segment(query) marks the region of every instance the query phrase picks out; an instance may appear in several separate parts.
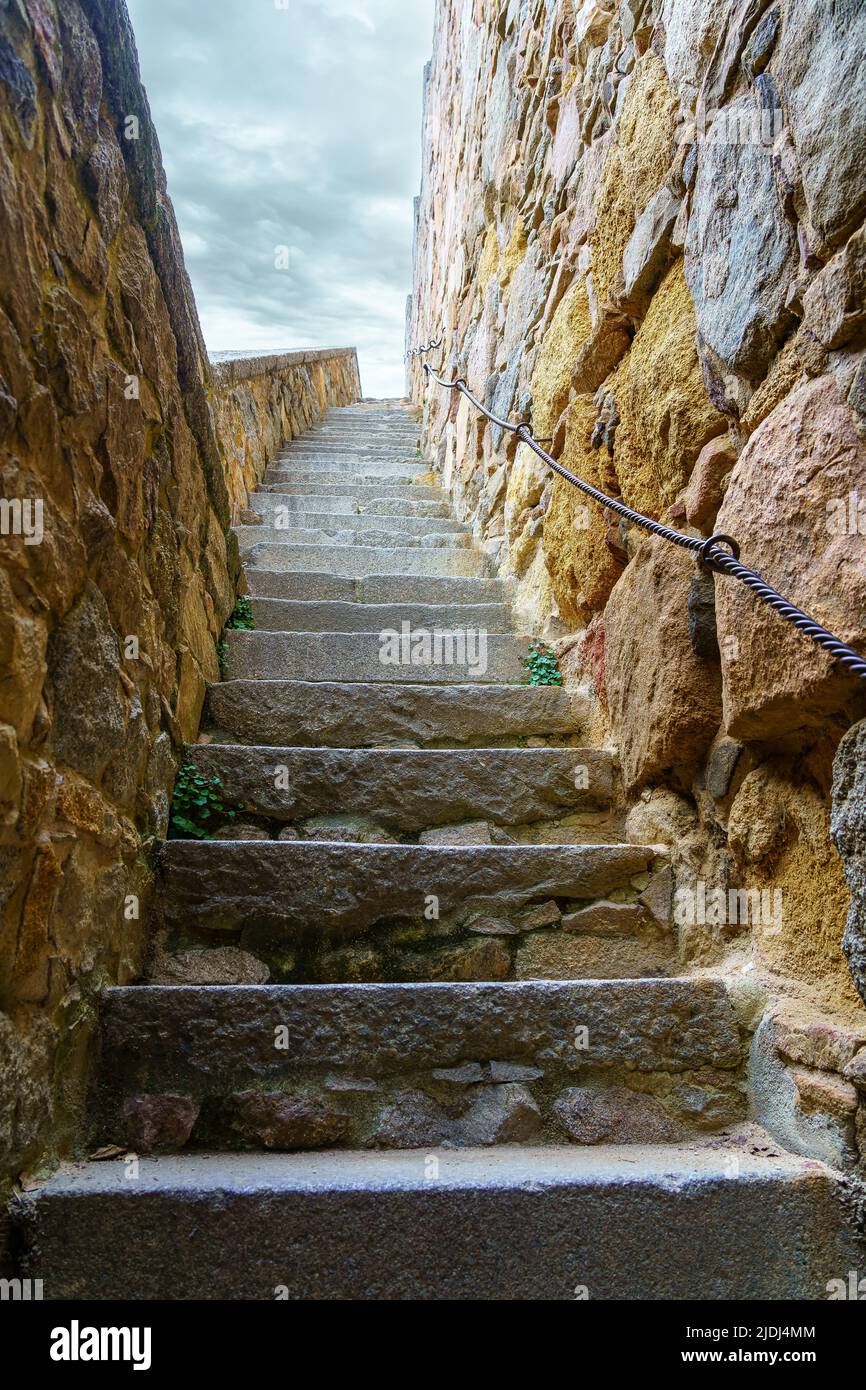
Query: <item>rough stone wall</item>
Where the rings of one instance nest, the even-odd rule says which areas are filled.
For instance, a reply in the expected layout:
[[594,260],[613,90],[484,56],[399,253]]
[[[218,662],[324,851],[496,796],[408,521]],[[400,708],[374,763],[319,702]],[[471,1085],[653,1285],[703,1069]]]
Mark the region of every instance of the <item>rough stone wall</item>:
[[345,403],[358,395],[355,354],[301,354],[209,368],[124,4],[114,0],[0,0],[0,681],[0,1181],[71,1145],[81,1102],[96,993],[105,984],[132,980],[140,970],[147,933],[148,848],[164,832],[179,746],[195,737],[207,682],[219,678],[215,643],[234,604],[240,564],[227,532],[231,512],[264,466],[265,454],[310,422],[326,404]]
[[249,493],[263,480],[266,464],[283,444],[307,430],[328,407],[357,400],[362,392],[355,349],[327,349],[225,361],[213,367],[213,399],[218,437],[224,449],[226,462],[225,473],[233,521],[247,505]]
[[[528,422],[570,469],[636,508],[699,536],[722,531],[739,539],[744,560],[843,639],[866,650],[866,229],[866,84],[862,73],[866,12],[859,0],[440,0],[426,88],[423,179],[417,206],[414,285],[407,316],[408,346],[445,336],[432,360],[448,378],[459,375],[496,414]],[[828,835],[833,758],[842,735],[866,709],[862,684],[839,674],[823,654],[732,580],[699,576],[691,557],[618,522],[554,476],[514,437],[484,423],[465,399],[425,383],[419,363],[410,363],[410,393],[424,408],[425,440],[476,537],[498,560],[526,625],[553,640],[570,683],[586,685],[596,699],[592,735],[620,752],[634,837],[672,844],[681,890],[780,889],[782,923],[684,921],[679,929],[682,966],[745,971],[757,995],[856,1019],[863,1013],[840,945],[849,901],[842,864]],[[863,991],[863,904],[845,941]],[[862,851],[862,833],[836,836],[843,857]]]

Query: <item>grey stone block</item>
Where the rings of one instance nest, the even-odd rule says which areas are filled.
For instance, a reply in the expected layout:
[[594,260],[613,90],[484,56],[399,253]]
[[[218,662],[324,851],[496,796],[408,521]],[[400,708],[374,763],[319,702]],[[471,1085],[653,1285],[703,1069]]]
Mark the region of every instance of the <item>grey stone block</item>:
[[162,916],[169,926],[238,933],[247,926],[265,922],[289,937],[310,931],[339,940],[356,936],[386,918],[421,918],[433,897],[440,916],[477,905],[518,909],[537,897],[590,898],[603,896],[645,868],[653,852],[633,845],[435,847],[411,845],[365,845],[316,842],[167,841],[159,855],[158,886]]
[[[129,1091],[156,1090],[197,1094],[243,1089],[252,1083],[285,1082],[311,1068],[382,1078],[490,1059],[526,1066],[623,1065],[636,1072],[685,1072],[704,1067],[736,1069],[741,1059],[738,1027],[724,987],[713,980],[657,979],[624,981],[450,983],[210,987],[120,987],[107,990],[103,1000],[101,1092],[111,1105]],[[276,1028],[285,1028],[291,1047],[282,1051],[275,1046]]]
[[138,1181],[129,1183],[121,1163],[100,1163],[61,1172],[24,1200],[25,1274],[44,1279],[47,1298],[149,1299],[273,1299],[279,1289],[293,1299],[573,1301],[580,1287],[594,1300],[825,1300],[828,1281],[863,1265],[863,1249],[845,1222],[837,1175],[827,1168],[786,1155],[755,1152],[753,1143],[732,1141],[726,1146],[511,1148],[453,1151],[430,1151],[182,1157],[141,1160]]
[[281,544],[276,542],[256,541],[241,553],[247,569],[260,568],[279,572],[312,571],[352,578],[363,578],[376,575],[410,576],[448,578],[474,577],[483,578],[492,574],[492,568],[489,556],[470,550],[424,548],[420,547],[386,548],[359,545],[342,547],[311,544]]
[[[492,843],[488,821],[509,826],[559,816],[578,808],[604,808],[613,794],[613,771],[610,755],[598,750],[545,749],[473,750],[451,749],[331,749],[267,748],[211,743],[191,747],[188,757],[202,771],[221,778],[224,797],[261,817],[282,821],[298,821],[311,817],[357,814],[356,807],[364,807],[364,822],[411,834],[442,824],[456,813],[469,825],[484,825],[486,836],[462,843]],[[608,910],[611,928],[620,934],[634,929],[642,914],[634,905],[598,904]],[[448,827],[435,833],[442,838],[421,840],[429,844],[461,843],[456,833],[465,826]],[[592,907],[576,915],[588,930],[602,930]],[[575,787],[574,768],[578,764],[591,770],[587,786]],[[535,920],[521,927],[525,930],[551,924],[538,919],[534,908]]]
[[403,623],[409,623],[412,628],[441,628],[470,627],[497,634],[509,633],[513,626],[510,608],[506,604],[486,603],[459,605],[429,604],[374,604],[355,601],[310,601],[283,599],[253,598],[252,608],[256,629],[260,631],[301,632],[380,632],[386,628],[400,630]]
[[275,681],[229,681],[210,687],[208,694],[208,717],[212,725],[239,739],[266,745],[294,744],[348,748],[409,741],[424,745],[442,743],[489,746],[532,734],[554,737],[573,736],[579,728],[583,704],[558,687],[476,686],[401,686]]
[[[521,662],[527,648],[526,640],[507,634],[469,632],[459,629],[442,629],[438,638],[432,629],[417,648],[410,639],[401,645],[400,629],[346,633],[330,632],[325,640],[320,633],[256,631],[237,630],[226,633],[228,679],[383,683],[390,684],[464,684],[468,682],[519,684],[523,672]],[[420,658],[400,665],[402,656]]]

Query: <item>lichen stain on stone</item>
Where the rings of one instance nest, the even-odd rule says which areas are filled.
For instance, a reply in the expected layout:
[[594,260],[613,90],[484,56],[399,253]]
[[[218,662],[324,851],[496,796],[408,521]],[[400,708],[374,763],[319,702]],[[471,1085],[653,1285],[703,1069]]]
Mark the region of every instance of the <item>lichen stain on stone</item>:
[[684,488],[701,449],[713,437],[727,429],[727,420],[708,401],[695,345],[696,322],[680,259],[669,271],[654,295],[629,351],[607,386],[614,395],[621,421],[616,434],[616,468],[625,502],[636,509],[658,519]]
[[663,182],[672,158],[678,103],[667,79],[663,65],[654,52],[649,51],[635,66],[624,101],[614,140],[603,170],[595,202],[596,224],[592,239],[592,266],[595,291],[601,300],[607,296],[612,282],[622,269],[623,253],[637,217]]
[[577,278],[565,293],[543,338],[536,360],[531,381],[533,405],[533,428],[537,437],[547,437],[551,435],[567,402],[573,365],[579,351],[589,337],[592,327],[589,300],[585,284],[581,278]]
[[[602,609],[622,571],[622,564],[606,544],[609,522],[602,510],[583,496],[567,480],[557,477],[553,480],[550,506],[545,517],[543,542],[545,562],[562,617],[575,623],[585,622],[593,612]],[[564,447],[559,462],[591,484],[605,490],[616,489],[616,472],[605,451],[592,449],[590,439],[597,412],[593,397],[581,394],[568,407]]]

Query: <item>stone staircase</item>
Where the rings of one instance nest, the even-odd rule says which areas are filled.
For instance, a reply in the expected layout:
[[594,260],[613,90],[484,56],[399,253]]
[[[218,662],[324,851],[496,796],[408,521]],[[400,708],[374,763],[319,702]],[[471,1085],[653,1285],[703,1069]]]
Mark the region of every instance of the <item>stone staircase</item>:
[[[146,984],[106,991],[92,1113],[93,1147],[124,1156],[61,1171],[25,1200],[26,1267],[52,1297],[463,1299],[824,1298],[827,1279],[844,1276],[857,1259],[832,1170],[784,1153],[747,1120],[743,1038],[726,990],[718,980],[677,978],[669,867],[658,847],[623,843],[616,766],[608,753],[580,745],[580,706],[563,689],[520,685],[527,638],[514,632],[506,588],[457,522],[418,449],[416,419],[399,403],[361,404],[336,411],[277,458],[237,526],[257,628],[229,633],[226,679],[210,691],[205,731],[191,758],[243,812],[212,841],[168,841],[158,863],[159,930]],[[383,656],[389,631],[402,638],[397,665]]]

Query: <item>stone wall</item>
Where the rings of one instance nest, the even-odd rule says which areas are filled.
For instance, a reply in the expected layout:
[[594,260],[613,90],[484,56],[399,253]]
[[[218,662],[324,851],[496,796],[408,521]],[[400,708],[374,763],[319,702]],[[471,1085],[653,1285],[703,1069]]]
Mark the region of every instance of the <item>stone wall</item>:
[[[528,421],[568,468],[635,508],[700,536],[722,531],[739,539],[744,560],[843,639],[866,651],[866,229],[866,87],[859,58],[866,42],[866,11],[858,0],[453,0],[439,0],[426,86],[423,178],[416,213],[414,288],[407,315],[408,346],[445,336],[432,360],[448,378],[459,375],[497,415]],[[623,524],[555,477],[514,437],[485,424],[465,399],[426,384],[418,362],[410,363],[410,393],[423,406],[425,439],[464,517],[510,580],[526,627],[553,640],[570,684],[585,686],[595,699],[594,737],[619,750],[635,838],[672,845],[679,889],[681,966],[722,971],[752,990],[754,1018],[776,998],[859,1025],[864,1014],[841,948],[850,895],[829,830],[833,760],[841,738],[866,707],[863,687],[733,580],[701,576],[690,556]],[[706,920],[698,895],[733,888],[781,892],[782,911],[753,922]],[[862,832],[841,829],[836,838],[854,891],[863,892]],[[852,913],[846,945],[863,991],[864,907]]]
[[207,681],[219,678],[215,644],[235,601],[240,566],[227,526],[273,450],[331,405],[349,402],[359,394],[354,352],[296,354],[211,367],[207,360],[124,4],[113,0],[0,0],[0,585],[0,1181],[70,1146],[82,1097],[96,994],[102,985],[136,978],[147,938],[148,848],[164,834],[179,747],[195,737]]
[[356,349],[327,349],[229,360],[213,365],[212,374],[214,383],[213,400],[218,437],[225,453],[225,473],[233,521],[246,506],[249,494],[263,480],[266,464],[283,444],[307,430],[328,407],[356,401],[362,395]]

